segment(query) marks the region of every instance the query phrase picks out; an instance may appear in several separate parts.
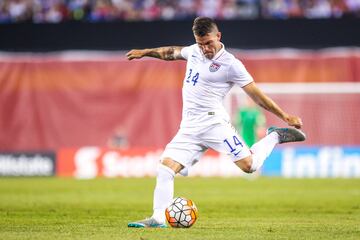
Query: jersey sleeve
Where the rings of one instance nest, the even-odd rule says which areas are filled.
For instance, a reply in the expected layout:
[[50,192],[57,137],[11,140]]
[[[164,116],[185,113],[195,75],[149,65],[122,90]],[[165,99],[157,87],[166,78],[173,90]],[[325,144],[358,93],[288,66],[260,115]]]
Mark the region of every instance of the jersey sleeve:
[[192,46],[189,46],[185,47],[181,49],[181,53],[182,57],[186,59],[187,61],[189,54],[190,56],[191,49],[192,51]]
[[252,82],[253,82],[253,78],[252,77],[246,69],[244,65],[237,59],[235,59],[229,69],[228,76],[228,80],[235,83],[241,87],[243,87]]

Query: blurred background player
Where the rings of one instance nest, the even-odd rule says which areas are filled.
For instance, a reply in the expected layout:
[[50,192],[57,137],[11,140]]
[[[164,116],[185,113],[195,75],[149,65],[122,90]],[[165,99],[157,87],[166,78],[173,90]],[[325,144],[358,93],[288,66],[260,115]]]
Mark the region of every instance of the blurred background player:
[[237,111],[235,117],[235,125],[240,134],[247,145],[248,146],[252,146],[260,138],[264,136],[266,132],[265,127],[266,120],[264,115],[260,108],[257,106],[251,98],[247,97],[245,100],[245,104],[240,107]]
[[222,103],[223,99],[235,83],[238,85],[259,105],[277,116],[290,126],[301,128],[302,122],[300,118],[286,113],[273,101],[258,88],[242,63],[231,54],[225,50],[225,46],[220,42],[221,35],[216,24],[210,17],[199,17],[194,20],[193,29],[196,44],[186,47],[169,46],[150,49],[132,50],[126,54],[129,60],[141,58],[147,56],[167,60],[187,60],[186,73],[183,84],[183,112],[181,125],[177,134],[167,146],[161,158],[161,162],[158,169],[156,186],[154,192],[153,214],[151,218],[129,223],[127,227],[166,227],[165,220],[165,210],[172,200],[174,191],[174,178],[175,174],[197,162],[207,149],[211,148],[219,152],[228,154],[236,165],[245,172],[251,173],[259,169],[277,143],[281,143],[305,140],[305,135],[300,131],[293,128],[270,128],[266,137],[255,144],[249,149],[244,143],[230,122],[230,118]]

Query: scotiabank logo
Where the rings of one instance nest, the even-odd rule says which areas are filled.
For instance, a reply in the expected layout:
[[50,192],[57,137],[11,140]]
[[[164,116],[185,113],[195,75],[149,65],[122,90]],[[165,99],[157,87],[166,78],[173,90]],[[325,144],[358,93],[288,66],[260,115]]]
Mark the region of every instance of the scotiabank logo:
[[134,177],[155,176],[156,172],[157,164],[159,162],[162,151],[153,149],[142,149],[120,150],[105,149],[97,147],[85,147],[78,149],[64,149],[60,150],[58,155],[57,174],[59,176],[73,176],[77,178],[93,178],[98,176],[113,177]]

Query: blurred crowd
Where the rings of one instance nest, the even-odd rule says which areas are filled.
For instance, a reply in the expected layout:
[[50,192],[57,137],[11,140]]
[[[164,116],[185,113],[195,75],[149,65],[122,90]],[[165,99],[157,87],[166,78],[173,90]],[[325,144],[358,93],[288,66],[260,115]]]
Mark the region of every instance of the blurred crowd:
[[108,21],[142,21],[165,20],[176,20],[191,19],[198,15],[211,17],[217,19],[259,19],[257,18],[269,19],[310,18],[310,19],[323,18],[360,17],[360,0],[0,0],[0,23],[8,23],[28,21],[36,23],[55,23],[67,21],[87,21],[91,22]]

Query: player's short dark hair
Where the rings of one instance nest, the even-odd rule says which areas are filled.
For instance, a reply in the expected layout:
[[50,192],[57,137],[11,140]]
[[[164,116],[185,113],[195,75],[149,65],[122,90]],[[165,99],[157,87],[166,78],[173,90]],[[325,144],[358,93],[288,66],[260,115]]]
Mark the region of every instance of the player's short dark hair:
[[192,29],[194,34],[197,36],[203,37],[204,36],[213,31],[218,29],[216,24],[213,19],[206,17],[197,17],[194,21]]

